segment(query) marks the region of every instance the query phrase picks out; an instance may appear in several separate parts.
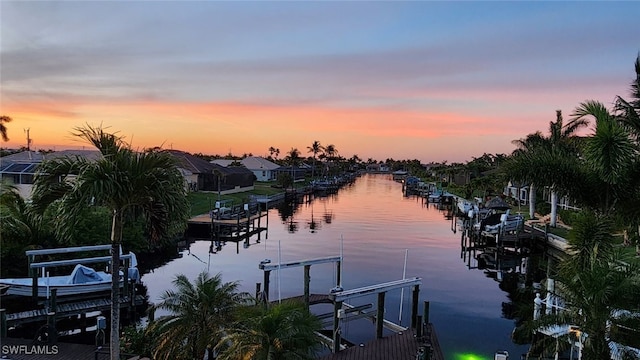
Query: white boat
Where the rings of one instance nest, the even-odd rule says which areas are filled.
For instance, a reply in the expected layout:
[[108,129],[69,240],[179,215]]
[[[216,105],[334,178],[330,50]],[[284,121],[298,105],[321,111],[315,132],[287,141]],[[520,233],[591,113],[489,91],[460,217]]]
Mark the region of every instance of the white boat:
[[[57,296],[65,296],[108,291],[111,289],[111,275],[101,271],[96,271],[92,268],[77,264],[71,274],[61,276],[37,277],[38,297],[48,297],[52,289],[57,289]],[[14,278],[12,279],[0,279],[0,284],[8,286],[5,295],[32,296],[33,278]]]
[[[82,264],[89,263],[109,262],[112,256],[107,256],[78,259],[41,262],[31,262],[36,256],[65,253],[102,250],[110,249],[110,245],[93,246],[55,249],[33,250],[25,252],[30,260],[30,268],[34,271],[41,270],[41,274],[35,278],[37,289],[37,297],[48,298],[52,290],[56,289],[56,296],[80,295],[110,291],[112,278],[111,274],[96,270]],[[34,277],[12,278],[0,279],[0,287],[6,287],[4,295],[33,296]],[[137,260],[134,253],[120,255],[120,259],[129,259],[129,267],[126,277],[127,281],[134,280],[139,283],[140,277],[137,267]],[[69,275],[49,276],[48,268],[62,266],[76,265]],[[120,271],[120,286],[123,287],[125,276]]]

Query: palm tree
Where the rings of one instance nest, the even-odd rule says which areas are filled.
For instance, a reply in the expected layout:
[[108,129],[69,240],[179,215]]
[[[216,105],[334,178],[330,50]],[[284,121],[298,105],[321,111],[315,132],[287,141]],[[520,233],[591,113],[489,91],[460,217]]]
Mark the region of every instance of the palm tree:
[[2,115],[1,117],[0,115],[0,135],[5,142],[9,140],[8,136],[7,135],[7,129],[5,124],[12,121],[12,117]]
[[221,339],[217,347],[222,350],[219,359],[226,360],[237,360],[246,359],[259,360],[314,359],[314,352],[320,344],[319,338],[316,333],[322,329],[319,319],[308,311],[304,303],[288,301],[280,304],[275,304],[268,308],[258,306],[246,309],[248,313],[243,316],[227,331],[227,335]]
[[637,265],[626,256],[614,245],[612,224],[608,218],[591,212],[585,212],[579,216],[569,237],[569,250],[573,255],[567,257],[560,263],[557,278],[561,296],[565,300],[567,311],[559,316],[565,323],[577,326],[588,335],[583,354],[585,360],[610,359],[609,338],[608,328],[617,321],[616,310],[636,310],[640,287]]
[[618,118],[624,125],[629,127],[634,134],[637,141],[640,141],[640,53],[635,62],[635,69],[636,77],[631,83],[631,94],[632,100],[628,101],[619,96],[616,99],[614,110],[619,113]]
[[316,158],[317,154],[321,152],[324,149],[318,140],[317,142],[317,140],[312,143],[312,145],[307,147],[308,151],[308,153],[313,153],[313,160],[312,175],[312,179],[315,179],[314,174],[316,163]]
[[296,169],[295,168],[300,161],[300,151],[296,148],[292,147],[290,151],[287,154],[286,160],[289,164],[291,166],[292,178],[292,186],[294,182],[295,184],[296,177],[295,173]]
[[323,152],[322,157],[326,159],[329,165],[330,164],[334,161],[338,152],[334,144],[330,144],[326,146],[325,145]]
[[221,273],[211,277],[203,270],[192,284],[185,275],[179,274],[172,282],[176,289],[166,291],[161,295],[160,302],[152,306],[152,310],[161,309],[171,313],[161,317],[150,324],[147,330],[149,334],[154,334],[154,359],[197,359],[208,344],[216,344],[220,339],[220,335],[224,325],[233,322],[236,308],[248,302],[249,298],[248,294],[238,292],[239,282],[231,282],[223,283]]
[[[526,138],[512,141],[512,143],[519,148],[514,153],[514,155],[518,154],[522,152],[526,153],[535,151],[536,147],[543,146],[545,139],[541,132],[538,131],[527,136]],[[529,215],[531,219],[535,218],[535,205],[536,201],[535,192],[536,190],[534,182],[530,180],[529,189]],[[524,167],[522,170],[526,173],[525,178],[531,179],[536,178],[535,169]]]
[[[275,147],[271,146],[268,150],[270,154],[270,157],[275,159],[276,161],[277,159],[277,158],[280,153],[280,149]],[[274,156],[275,154],[275,158]]]
[[574,112],[574,118],[583,120],[589,117],[595,118],[595,133],[586,140],[584,155],[591,176],[586,178],[592,182],[591,187],[601,190],[591,195],[584,201],[593,203],[595,199],[599,201],[597,208],[601,211],[607,213],[613,211],[618,201],[629,195],[624,193],[630,189],[629,183],[633,178],[633,171],[638,158],[638,152],[632,141],[630,132],[619,122],[615,121],[614,116],[608,111],[604,105],[596,101],[588,101],[581,104]]
[[589,123],[583,118],[576,118],[564,125],[561,110],[556,110],[556,120],[549,123],[549,137],[544,137],[538,133],[530,134],[526,139],[515,142],[525,146],[515,151],[507,168],[508,175],[518,180],[536,184],[550,186],[551,190],[551,213],[550,226],[556,226],[558,191],[568,192],[575,183],[577,170],[577,160],[579,153],[579,142],[575,132]]
[[[174,158],[168,152],[156,151],[136,153],[119,137],[114,134],[107,133],[101,128],[88,126],[75,128],[73,135],[88,142],[97,148],[103,156],[99,160],[93,161],[78,157],[72,158],[68,157],[48,160],[41,164],[34,180],[33,202],[36,209],[41,213],[55,201],[58,205],[58,220],[55,228],[57,236],[64,239],[71,236],[73,228],[83,210],[92,203],[109,209],[112,215],[111,238],[111,274],[119,274],[119,249],[122,239],[122,232],[125,214],[133,211],[143,215],[149,226],[150,240],[155,241],[171,233],[176,233],[184,228],[189,211],[182,177],[176,167]],[[112,276],[111,309],[111,331],[110,338],[111,360],[119,360],[119,281],[118,276]]]

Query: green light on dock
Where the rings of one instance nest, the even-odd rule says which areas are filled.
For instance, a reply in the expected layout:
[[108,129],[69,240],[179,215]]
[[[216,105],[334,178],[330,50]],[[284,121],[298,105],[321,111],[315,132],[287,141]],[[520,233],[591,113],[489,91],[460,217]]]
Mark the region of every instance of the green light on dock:
[[471,353],[457,353],[459,354],[454,354],[456,360],[486,360],[488,359],[480,355]]

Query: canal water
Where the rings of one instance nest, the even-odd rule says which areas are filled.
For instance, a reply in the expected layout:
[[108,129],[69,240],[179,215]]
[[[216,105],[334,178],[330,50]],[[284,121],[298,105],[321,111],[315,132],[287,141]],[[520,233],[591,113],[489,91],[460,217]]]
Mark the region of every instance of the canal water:
[[[180,256],[143,275],[142,280],[147,287],[150,302],[157,301],[164,291],[171,288],[171,280],[179,273],[193,279],[203,270],[212,274],[221,273],[224,281],[240,281],[240,290],[255,293],[256,283],[263,281],[263,273],[258,267],[261,260],[270,259],[273,263],[339,255],[343,254],[342,287],[349,289],[402,279],[407,255],[406,277],[421,277],[420,302],[430,301],[430,319],[434,326],[446,359],[492,359],[496,350],[507,350],[512,358],[519,358],[528,348],[510,341],[515,321],[503,318],[503,302],[509,302],[508,295],[499,288],[499,283],[480,270],[468,268],[466,261],[461,258],[461,233],[454,233],[447,212],[416,197],[404,197],[401,183],[393,181],[390,175],[366,174],[331,196],[315,198],[292,209],[269,209],[268,230],[250,238],[249,244],[228,242],[216,253],[209,253],[210,241],[202,240],[196,241],[180,252]],[[269,299],[274,300],[303,294],[303,267],[272,272]],[[387,293],[385,304],[385,319],[409,326],[411,289],[395,290]],[[310,293],[326,293],[336,285],[337,276],[334,264],[318,264],[311,267]],[[369,320],[361,319],[341,324],[342,336],[358,345],[375,339],[375,328]],[[353,300],[354,305],[373,304],[372,310],[376,309],[377,296],[373,295]],[[331,308],[325,305],[315,305],[312,310],[317,313],[331,312]]]

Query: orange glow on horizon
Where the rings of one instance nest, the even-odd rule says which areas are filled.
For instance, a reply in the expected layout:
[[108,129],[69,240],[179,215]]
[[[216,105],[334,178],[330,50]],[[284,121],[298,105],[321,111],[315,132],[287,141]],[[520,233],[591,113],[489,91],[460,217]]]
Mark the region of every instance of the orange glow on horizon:
[[[383,108],[343,108],[308,105],[285,106],[231,102],[160,102],[147,100],[129,101],[104,101],[86,103],[76,98],[52,100],[36,100],[4,105],[3,111],[14,119],[8,125],[10,141],[4,147],[19,147],[27,143],[20,129],[29,128],[35,149],[62,148],[89,146],[80,142],[71,135],[72,130],[87,123],[93,126],[101,125],[119,133],[136,149],[159,146],[197,153],[225,155],[229,153],[236,155],[249,154],[266,156],[271,145],[280,149],[281,159],[292,148],[297,148],[303,156],[307,156],[307,146],[317,139],[324,145],[334,144],[341,155],[347,157],[356,154],[365,160],[370,157],[380,161],[389,158],[421,158],[422,153],[435,153],[429,146],[449,144],[454,137],[468,138],[470,133],[475,139],[485,135],[508,134],[506,128],[496,125],[506,120],[470,118],[457,114]],[[452,146],[446,152],[438,153],[434,161],[444,160],[456,155]],[[485,150],[470,156],[480,156]],[[507,140],[505,148],[511,147]]]

